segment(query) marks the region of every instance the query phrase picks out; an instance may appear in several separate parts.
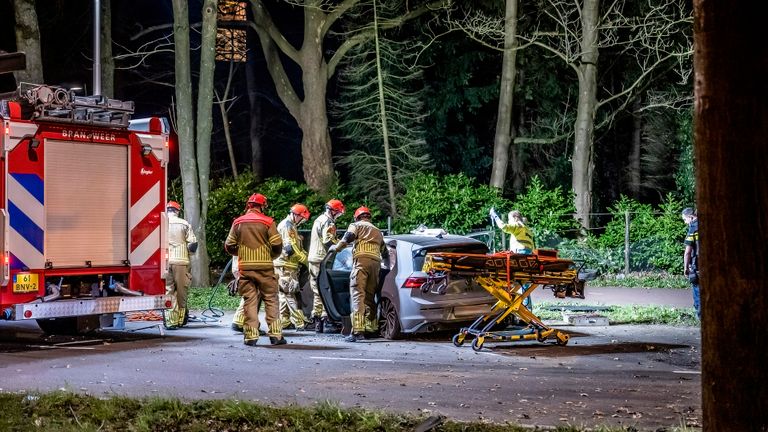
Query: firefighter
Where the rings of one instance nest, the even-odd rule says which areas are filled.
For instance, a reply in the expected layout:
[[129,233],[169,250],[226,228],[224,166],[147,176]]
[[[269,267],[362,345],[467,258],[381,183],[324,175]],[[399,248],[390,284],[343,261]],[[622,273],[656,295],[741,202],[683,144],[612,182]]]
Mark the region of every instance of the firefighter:
[[388,265],[389,253],[384,243],[382,232],[371,223],[371,213],[367,207],[359,207],[354,214],[354,222],[350,224],[344,236],[337,244],[330,247],[328,252],[333,252],[344,249],[348,244],[354,243],[353,254],[353,267],[350,277],[350,297],[352,320],[352,332],[344,341],[351,342],[357,342],[366,338],[366,334],[373,336],[378,330],[378,322],[376,306],[374,299],[377,287],[382,260]]
[[291,206],[288,216],[278,224],[277,229],[282,238],[283,250],[274,262],[275,273],[278,279],[280,311],[281,321],[283,328],[294,328],[298,331],[303,331],[307,322],[303,312],[299,307],[297,299],[299,292],[299,265],[307,265],[307,254],[303,246],[297,230],[298,226],[310,219],[310,213],[305,205],[298,203]]
[[325,209],[324,213],[317,217],[313,223],[311,233],[308,263],[308,267],[310,278],[310,284],[313,294],[313,305],[311,317],[315,325],[315,331],[322,334],[328,320],[327,313],[321,300],[319,292],[318,279],[320,271],[320,264],[327,254],[328,248],[339,242],[337,241],[335,220],[345,212],[345,208],[341,200],[335,199],[331,199],[325,205]]
[[166,206],[166,210],[168,217],[168,241],[169,245],[168,260],[168,274],[166,278],[166,294],[172,297],[172,307],[170,311],[164,311],[164,324],[167,329],[172,330],[177,329],[185,325],[188,317],[187,302],[188,289],[191,284],[190,265],[189,254],[197,251],[197,240],[190,224],[179,216],[181,209],[180,203],[173,201],[169,201]]
[[530,230],[526,225],[520,211],[516,210],[509,212],[508,217],[508,223],[505,224],[499,217],[494,209],[490,208],[490,215],[498,227],[504,232],[510,235],[510,245],[509,250],[516,253],[531,254],[534,249],[534,245],[533,236]]
[[247,201],[245,214],[234,220],[224,245],[227,253],[238,257],[239,276],[238,281],[238,293],[243,297],[245,319],[243,327],[244,345],[256,346],[259,336],[258,303],[264,300],[269,339],[272,345],[281,345],[287,343],[282,334],[282,328],[279,318],[278,289],[272,261],[281,253],[283,245],[273,219],[262,213],[267,204],[267,199],[263,194],[254,193]]

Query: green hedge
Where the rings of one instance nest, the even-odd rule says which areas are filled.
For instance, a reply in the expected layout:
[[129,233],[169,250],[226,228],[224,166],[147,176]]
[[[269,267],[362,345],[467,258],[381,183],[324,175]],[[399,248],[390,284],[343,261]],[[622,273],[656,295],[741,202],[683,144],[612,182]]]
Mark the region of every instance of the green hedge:
[[[559,188],[547,189],[539,178],[534,176],[525,192],[510,200],[502,196],[498,190],[461,174],[451,175],[419,174],[405,184],[404,193],[397,202],[399,214],[391,226],[394,233],[408,232],[422,224],[432,228],[440,227],[451,233],[463,234],[490,227],[488,212],[494,206],[503,218],[512,209],[520,209],[534,232],[538,246],[558,248],[563,256],[585,261],[588,267],[610,274],[622,272],[624,268],[624,234],[625,212],[631,212],[630,249],[632,271],[667,271],[674,274],[680,271],[683,236],[687,228],[678,215],[684,204],[670,194],[658,208],[622,196],[609,210],[613,215],[602,233],[577,236],[579,228],[574,218],[573,195]],[[330,198],[340,198],[348,211],[336,222],[340,229],[346,229],[356,208],[364,204],[371,209],[375,224],[385,230],[388,226],[385,212],[362,197],[356,197],[340,189],[329,196],[319,196],[302,183],[276,178],[257,183],[251,173],[247,172],[235,179],[225,178],[211,184],[206,231],[212,266],[223,267],[229,259],[222,246],[233,219],[242,214],[247,197],[256,191],[268,197],[269,203],[266,213],[278,221],[286,216],[291,205],[299,201],[308,206],[313,221],[324,209],[324,203]],[[180,200],[178,182],[171,184],[169,195]],[[301,227],[308,230],[311,225],[307,223]]]

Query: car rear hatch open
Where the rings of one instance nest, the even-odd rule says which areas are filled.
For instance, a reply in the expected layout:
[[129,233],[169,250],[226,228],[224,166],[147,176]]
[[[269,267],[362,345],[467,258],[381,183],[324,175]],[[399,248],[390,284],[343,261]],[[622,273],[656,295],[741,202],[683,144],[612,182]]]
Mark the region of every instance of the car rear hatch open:
[[489,251],[484,244],[473,242],[468,244],[444,245],[421,247],[415,244],[412,250],[414,271],[402,282],[401,289],[411,289],[411,298],[425,307],[436,307],[469,305],[487,302],[493,297],[471,278],[453,274],[448,277],[445,284],[439,287],[431,284],[424,284],[427,280],[427,274],[421,270],[427,253],[434,252],[443,252],[477,254],[484,254]]

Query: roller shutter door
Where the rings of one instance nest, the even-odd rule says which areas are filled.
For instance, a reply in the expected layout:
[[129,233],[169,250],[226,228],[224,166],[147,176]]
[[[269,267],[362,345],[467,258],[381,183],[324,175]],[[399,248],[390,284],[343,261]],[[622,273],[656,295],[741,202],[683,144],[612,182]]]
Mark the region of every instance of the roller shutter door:
[[84,267],[89,260],[92,266],[123,265],[128,253],[128,146],[103,144],[57,141],[48,140],[45,145],[45,207],[46,215],[45,248],[46,261],[50,262],[54,268],[71,267]]

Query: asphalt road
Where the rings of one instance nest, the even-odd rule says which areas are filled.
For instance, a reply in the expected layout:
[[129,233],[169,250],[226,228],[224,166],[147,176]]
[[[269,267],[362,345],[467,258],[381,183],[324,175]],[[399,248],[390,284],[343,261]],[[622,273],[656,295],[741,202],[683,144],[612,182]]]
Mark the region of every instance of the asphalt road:
[[32,323],[0,323],[0,391],[66,390],[100,396],[175,396],[187,399],[230,398],[272,404],[295,404],[308,405],[327,400],[349,407],[356,406],[424,416],[441,414],[453,420],[511,422],[527,425],[631,425],[643,431],[669,426],[699,425],[701,412],[700,339],[699,328],[658,326],[560,327],[572,336],[567,347],[536,343],[486,343],[484,350],[475,353],[469,345],[454,348],[447,333],[401,341],[372,340],[356,344],[345,343],[340,336],[287,331],[288,346],[270,347],[265,337],[257,348],[242,345],[242,335],[229,330],[229,316],[221,322],[193,323],[187,328],[162,334],[158,327],[135,330],[156,323],[146,322],[129,323],[127,332],[103,332],[93,336],[72,338],[43,336]]

